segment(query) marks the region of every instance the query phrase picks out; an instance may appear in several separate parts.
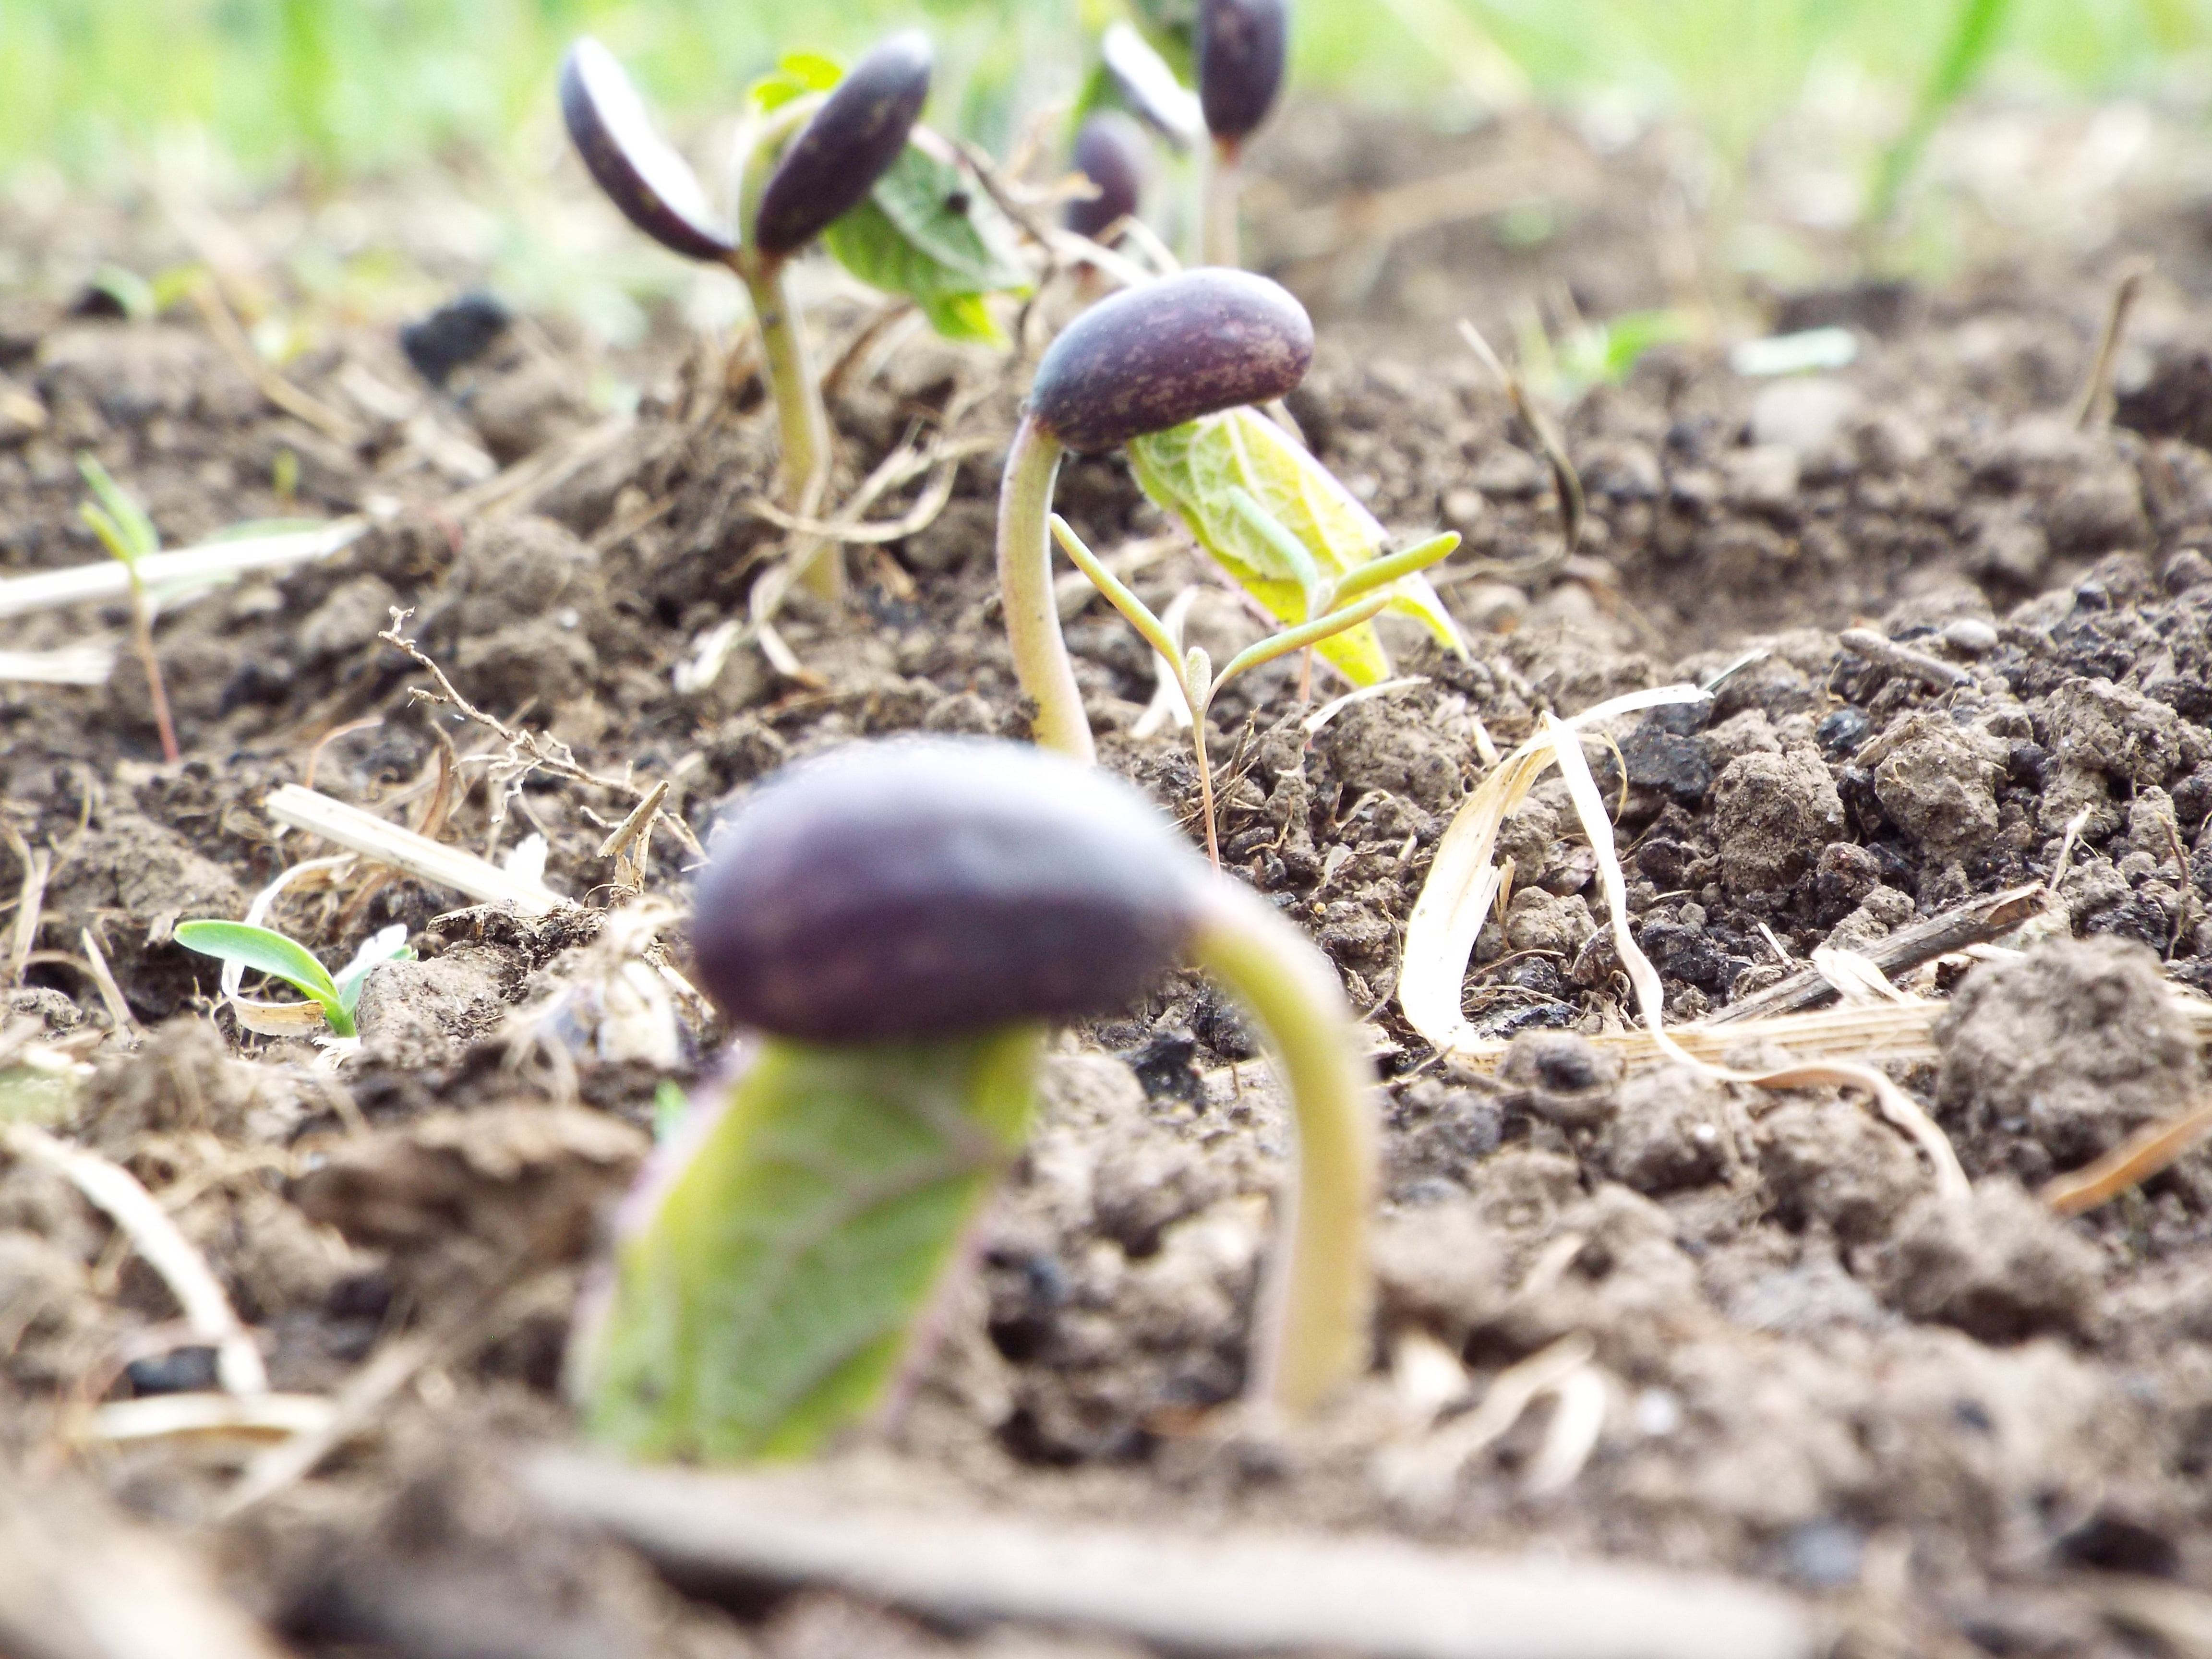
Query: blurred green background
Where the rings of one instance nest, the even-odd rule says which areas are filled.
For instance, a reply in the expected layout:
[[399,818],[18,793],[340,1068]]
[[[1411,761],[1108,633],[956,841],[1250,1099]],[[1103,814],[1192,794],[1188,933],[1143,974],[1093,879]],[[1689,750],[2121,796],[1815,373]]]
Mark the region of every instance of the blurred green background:
[[[434,159],[509,154],[544,131],[551,67],[566,40],[586,30],[604,37],[677,118],[728,108],[747,80],[795,45],[849,52],[888,23],[925,21],[938,35],[948,70],[939,106],[985,140],[1005,139],[1024,100],[1066,90],[1086,24],[1096,26],[1109,0],[0,0],[0,167],[36,159],[88,179],[178,135],[205,133],[252,179],[302,166],[329,181]],[[1632,114],[1685,117],[1722,157],[1741,156],[1776,114],[1819,87],[1854,86],[1907,127],[1917,96],[1960,31],[1961,10],[1976,15],[1993,52],[1971,65],[1974,80],[2008,94],[2195,94],[2212,46],[2212,0],[1297,0],[1297,72],[1302,84],[1365,100],[1423,100],[1449,118],[1516,93],[1572,105],[1607,100]]]

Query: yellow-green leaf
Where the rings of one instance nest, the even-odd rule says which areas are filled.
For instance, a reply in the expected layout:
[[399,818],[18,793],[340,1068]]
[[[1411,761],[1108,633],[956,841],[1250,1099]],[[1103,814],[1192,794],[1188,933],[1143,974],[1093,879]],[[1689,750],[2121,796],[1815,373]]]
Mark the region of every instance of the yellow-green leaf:
[[[1332,585],[1387,550],[1386,531],[1349,491],[1282,428],[1255,410],[1241,407],[1135,440],[1127,446],[1139,483],[1153,500],[1181,518],[1207,552],[1279,619],[1296,626],[1308,620],[1309,596],[1304,574],[1251,516],[1254,505],[1306,552],[1322,584]],[[1315,648],[1358,686],[1376,684],[1390,677],[1390,662],[1371,623],[1328,637]],[[1447,647],[1463,657],[1466,643],[1426,578],[1415,574],[1389,586],[1390,609],[1417,617]]]

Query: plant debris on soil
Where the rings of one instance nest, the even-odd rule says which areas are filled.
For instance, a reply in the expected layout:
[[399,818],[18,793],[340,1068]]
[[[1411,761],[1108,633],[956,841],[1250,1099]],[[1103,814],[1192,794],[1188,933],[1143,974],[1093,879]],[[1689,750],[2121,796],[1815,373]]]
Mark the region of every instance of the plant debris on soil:
[[[6,1006],[0,1048],[0,1650],[44,1654],[898,1655],[1285,1650],[1264,1590],[1329,1538],[1431,1589],[1425,1565],[1533,1550],[1591,1618],[1544,1653],[2199,1654],[2212,1650],[2212,1153],[2189,1152],[2066,1219],[2045,1189],[2200,1104],[2212,974],[2212,314],[2181,271],[2153,283],[2118,357],[2113,419],[2075,417],[2122,250],[2020,257],[1944,286],[1841,286],[1778,301],[1776,325],[1851,325],[1850,368],[1779,379],[1737,374],[1722,346],[1668,343],[1557,410],[1589,514],[1568,556],[1542,452],[1488,370],[1455,342],[1437,283],[1573,281],[1658,234],[1632,212],[1640,154],[1542,250],[1506,258],[1468,226],[1418,233],[1360,272],[1315,252],[1314,202],[1419,167],[1404,130],[1329,115],[1357,170],[1320,173],[1310,131],[1255,153],[1255,234],[1314,301],[1322,351],[1289,410],[1319,455],[1397,535],[1455,528],[1467,544],[1432,574],[1475,647],[1464,662],[1394,624],[1401,684],[1316,717],[1287,661],[1235,681],[1212,709],[1223,860],[1321,943],[1371,1032],[1387,1133],[1374,1370],[1326,1421],[1289,1431],[1235,1408],[1287,1125],[1237,1013],[1194,975],[1060,1042],[1044,1116],[903,1411],[806,1475],[809,1503],[889,1511],[1069,1528],[1066,1598],[921,1588],[898,1539],[728,1562],[651,1522],[656,1501],[577,1473],[560,1381],[571,1307],[674,1085],[707,1079],[728,1035],[684,982],[680,905],[720,804],[778,765],[862,735],[1026,732],[991,573],[998,469],[1025,381],[1021,361],[933,341],[837,293],[820,316],[842,455],[825,516],[864,520],[842,609],[793,592],[765,641],[739,634],[750,583],[788,544],[766,496],[775,447],[743,342],[676,337],[634,415],[604,415],[565,341],[477,301],[432,329],[344,331],[270,380],[205,306],[141,321],[25,295],[0,303],[0,570],[15,576],[94,560],[75,455],[96,455],[180,548],[247,519],[363,516],[342,551],[170,603],[156,636],[183,760],[161,763],[144,678],[127,656],[104,686],[5,684]],[[1588,752],[1614,818],[1633,939],[1662,976],[1666,1018],[1738,1071],[1773,1071],[1796,1051],[1730,1008],[1838,1005],[1826,981],[1751,1005],[1832,950],[1884,963],[1896,984],[1846,983],[1875,1054],[1936,1120],[1972,1186],[1964,1196],[1856,1091],[1750,1086],[1614,1041],[1639,1024],[1590,847],[1557,776],[1504,826],[1508,888],[1476,944],[1462,1005],[1484,1049],[1438,1056],[1395,1006],[1407,921],[1455,808],[1543,716],[1725,670],[1709,700],[1617,720]],[[313,859],[265,917],[334,966],[394,923],[417,952],[370,975],[351,1053],[242,1030],[176,923],[238,917],[281,874]],[[1194,586],[1188,636],[1222,662],[1265,628],[1106,458],[1069,463],[1057,507],[1157,611]],[[1158,682],[1147,647],[1085,586],[1067,587],[1067,635],[1102,755],[1203,841],[1189,744],[1143,720]],[[302,784],[568,901],[526,915],[280,827],[264,803]],[[1215,1539],[1221,1567],[1170,1620],[1111,1612],[1151,1535]],[[267,1376],[243,1389],[154,1235],[165,1224],[207,1264]],[[1644,1594],[1714,1620],[1705,1647],[1645,1644],[1600,1615]],[[12,649],[120,637],[122,604],[10,619]],[[1501,1651],[1401,1635],[1378,1616],[1374,1653]],[[1580,146],[1549,128],[1486,139],[1542,159]],[[1599,308],[1656,300],[1594,276],[1579,297]],[[143,1592],[151,1644],[102,1611]],[[2181,234],[2160,217],[2122,240],[2159,249]]]

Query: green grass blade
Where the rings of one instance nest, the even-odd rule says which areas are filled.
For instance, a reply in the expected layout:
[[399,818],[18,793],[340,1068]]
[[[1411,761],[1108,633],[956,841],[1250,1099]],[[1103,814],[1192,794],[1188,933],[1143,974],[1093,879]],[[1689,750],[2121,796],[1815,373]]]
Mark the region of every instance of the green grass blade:
[[1052,531],[1062,550],[1109,601],[1180,674],[1184,658],[1179,643],[1158,617],[1137,595],[1103,565],[1060,516],[1054,514],[1050,521]]
[[[118,540],[110,543],[112,551],[127,564],[161,550],[158,532],[143,508],[114,480],[97,458],[87,451],[77,455],[78,468],[97,500],[99,510],[105,514]],[[105,541],[110,538],[88,511],[87,518]]]
[[1924,149],[1954,104],[1972,87],[1995,51],[2011,9],[2011,0],[1959,0],[1949,39],[1922,88],[1907,129],[1881,157],[1866,213],[1866,223],[1878,227],[1889,222]]
[[312,953],[281,933],[249,924],[218,921],[195,921],[179,923],[173,934],[177,943],[190,950],[275,977],[294,987],[320,1006],[332,1031],[342,1037],[356,1035],[352,1017],[330,974]]
[[1374,595],[1350,607],[1334,611],[1312,622],[1267,637],[1237,653],[1224,666],[1212,687],[1216,690],[1239,674],[1372,621],[1392,600],[1390,595]]
[[586,1329],[579,1373],[587,1425],[593,1437],[633,1456],[726,1461],[804,1456],[873,1409],[904,1364],[918,1320],[998,1177],[1028,1135],[1042,1033],[1029,1028],[977,1038],[835,1048],[769,1040],[720,1102],[698,1106],[665,1154],[673,1161],[663,1184],[634,1198],[646,1211],[618,1245],[609,1300]]
[[1380,586],[1385,586],[1434,565],[1456,550],[1462,539],[1457,532],[1446,532],[1395,554],[1382,556],[1351,572],[1337,584],[1334,597],[1335,605]]

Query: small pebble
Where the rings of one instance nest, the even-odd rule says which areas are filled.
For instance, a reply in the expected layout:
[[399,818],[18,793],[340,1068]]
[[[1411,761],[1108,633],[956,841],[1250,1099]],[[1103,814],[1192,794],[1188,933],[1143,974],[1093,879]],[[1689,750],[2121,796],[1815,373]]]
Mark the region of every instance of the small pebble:
[[1990,623],[1977,618],[1961,618],[1947,624],[1942,631],[1942,638],[1954,649],[1971,656],[1980,657],[1995,649],[2000,642],[1997,632]]

